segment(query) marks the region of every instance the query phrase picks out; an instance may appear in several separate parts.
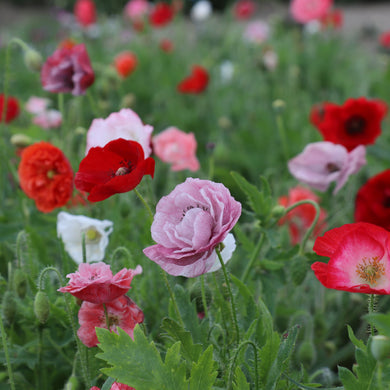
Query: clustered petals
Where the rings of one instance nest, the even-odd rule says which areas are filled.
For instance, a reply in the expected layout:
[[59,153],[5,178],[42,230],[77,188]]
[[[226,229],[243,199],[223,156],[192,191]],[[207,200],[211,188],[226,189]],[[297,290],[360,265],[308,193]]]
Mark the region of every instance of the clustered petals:
[[290,12],[292,16],[297,22],[302,23],[307,23],[311,21],[320,19],[325,16],[333,4],[333,0],[292,0],[290,4]]
[[74,7],[74,14],[77,21],[81,26],[86,27],[87,27],[96,23],[97,17],[96,12],[96,8],[95,3],[91,0],[77,0]]
[[3,120],[3,114],[5,102],[6,101],[6,103],[5,122],[8,123],[18,117],[20,110],[18,101],[15,97],[11,96],[7,96],[6,100],[3,93],[1,93],[0,96],[0,122],[4,121]]
[[209,82],[209,76],[207,70],[201,66],[197,65],[193,65],[191,75],[187,77],[180,82],[177,87],[178,91],[185,94],[197,94],[201,93],[206,89]]

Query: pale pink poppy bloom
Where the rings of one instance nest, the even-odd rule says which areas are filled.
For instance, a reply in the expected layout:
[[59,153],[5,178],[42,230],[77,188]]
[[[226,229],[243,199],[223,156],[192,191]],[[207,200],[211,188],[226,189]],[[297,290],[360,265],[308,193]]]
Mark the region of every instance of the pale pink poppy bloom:
[[255,20],[255,21],[248,23],[245,29],[244,34],[244,39],[250,42],[258,44],[261,44],[267,40],[269,36],[270,32],[269,25],[266,23],[260,20]]
[[28,99],[25,105],[25,108],[29,113],[34,114],[38,114],[46,110],[50,103],[49,99],[33,96]]
[[87,133],[87,138],[86,155],[90,149],[90,148],[98,146],[103,147],[110,141],[120,138],[137,142],[143,147],[145,158],[149,157],[151,153],[151,134],[153,130],[153,127],[149,125],[144,125],[138,115],[132,110],[128,108],[124,108],[118,112],[112,113],[105,119],[100,118],[94,119]]
[[292,16],[297,22],[305,24],[313,20],[320,19],[326,16],[329,10],[333,4],[333,0],[292,0],[290,4],[290,12]]
[[60,111],[54,110],[46,110],[39,113],[33,118],[32,122],[37,125],[45,129],[55,128],[60,126],[62,122],[62,115]]
[[348,179],[351,174],[357,173],[366,162],[366,152],[365,147],[361,145],[349,152],[343,145],[336,144],[325,141],[308,144],[304,149],[303,152],[289,161],[288,166],[290,173],[298,180],[320,191],[326,191],[332,182],[337,182],[333,192],[335,194],[341,189]]
[[131,21],[136,21],[141,20],[145,17],[147,16],[150,11],[151,7],[149,2],[146,0],[131,0],[125,5],[124,12],[126,17]]
[[[136,324],[143,323],[144,317],[142,310],[125,294],[110,302],[105,303],[109,324],[109,331],[117,333],[119,328],[125,331],[133,339],[133,331]],[[77,332],[79,338],[88,348],[95,347],[98,343],[95,327],[108,329],[106,319],[103,303],[97,304],[85,301],[84,300],[78,313],[78,316],[80,327]]]
[[135,270],[124,268],[115,275],[111,273],[110,266],[102,262],[92,264],[88,263],[81,263],[77,272],[65,276],[70,279],[68,285],[59,289],[60,292],[68,292],[81,300],[97,304],[106,303],[111,301],[126,293],[130,288],[131,281],[135,275],[142,273],[142,267],[138,265]]
[[195,277],[208,272],[212,272],[220,268],[220,263],[215,248],[220,248],[224,263],[230,259],[235,248],[235,241],[233,235],[229,234],[230,230],[234,227],[241,214],[241,204],[234,199],[227,188],[222,184],[206,180],[188,178],[185,182],[180,184],[168,195],[160,199],[157,205],[153,223],[151,228],[152,238],[157,244],[144,249],[144,254],[160,266],[168,273],[175,276]]
[[152,139],[154,153],[164,162],[172,164],[171,169],[174,171],[178,171],[186,169],[193,171],[197,171],[199,168],[199,162],[196,156],[197,143],[193,133],[186,133],[174,127],[170,127],[157,135]]

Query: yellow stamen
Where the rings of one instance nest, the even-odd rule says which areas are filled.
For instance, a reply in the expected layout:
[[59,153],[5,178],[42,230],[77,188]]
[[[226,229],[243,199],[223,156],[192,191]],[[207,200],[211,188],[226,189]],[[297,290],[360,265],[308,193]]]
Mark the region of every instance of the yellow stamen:
[[375,257],[370,259],[364,258],[362,259],[362,263],[358,264],[357,267],[356,272],[361,279],[366,282],[370,285],[375,286],[380,278],[385,274],[385,269],[384,265],[380,263],[379,257]]
[[87,243],[88,241],[89,243],[97,241],[100,239],[101,235],[96,229],[91,227],[92,228],[87,229],[85,233],[85,237]]

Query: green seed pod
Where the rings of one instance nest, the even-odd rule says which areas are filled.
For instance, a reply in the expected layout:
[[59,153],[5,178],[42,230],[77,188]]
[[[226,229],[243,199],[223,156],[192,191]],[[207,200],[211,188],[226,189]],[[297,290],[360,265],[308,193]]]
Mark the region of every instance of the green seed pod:
[[29,48],[25,50],[24,59],[25,64],[28,69],[32,71],[39,72],[40,72],[41,68],[42,68],[43,60],[41,54],[35,50],[31,48]]
[[[201,281],[197,281],[191,286],[190,291],[190,297],[191,301],[195,300],[196,308],[197,312],[203,312],[205,311],[203,305],[201,287]],[[206,304],[208,305],[211,303],[212,297],[211,291],[209,287],[205,284],[205,292]]]
[[272,216],[278,219],[282,218],[286,213],[286,208],[280,205],[277,205],[273,207],[271,211]]
[[13,272],[13,287],[19,298],[23,299],[26,296],[28,283],[25,273],[20,269],[15,269]]
[[372,337],[371,348],[371,352],[374,357],[377,361],[382,361],[390,358],[390,338],[383,335],[376,335]]
[[312,342],[308,340],[305,340],[300,346],[298,350],[298,358],[300,362],[306,366],[310,366],[315,362],[316,358],[316,352],[314,346]]
[[307,272],[310,268],[309,264],[305,256],[299,255],[295,255],[291,262],[291,275],[294,285],[298,286],[302,284],[306,276]]
[[15,296],[13,291],[6,291],[4,294],[2,301],[2,305],[3,317],[8,325],[12,324],[14,321],[16,315],[17,309],[16,301]]
[[42,324],[46,323],[50,313],[50,305],[49,300],[46,293],[42,291],[38,291],[35,297],[34,304],[34,312],[37,318]]

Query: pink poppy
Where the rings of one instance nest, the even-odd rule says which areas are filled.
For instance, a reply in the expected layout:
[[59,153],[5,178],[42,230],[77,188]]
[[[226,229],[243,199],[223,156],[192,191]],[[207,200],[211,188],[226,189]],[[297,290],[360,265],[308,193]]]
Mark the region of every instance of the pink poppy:
[[116,139],[121,138],[138,142],[142,147],[144,152],[145,158],[149,157],[151,153],[151,134],[153,131],[153,127],[149,125],[144,125],[138,115],[132,110],[128,108],[124,108],[118,112],[112,113],[105,119],[100,118],[94,119],[87,133],[87,138],[86,155],[90,149],[97,146],[104,147],[109,142]]
[[27,111],[32,114],[38,114],[46,110],[50,104],[50,100],[45,98],[35,97],[37,96],[31,96],[27,102],[26,101],[25,107],[26,111]]
[[74,273],[66,275],[70,279],[67,286],[59,288],[58,291],[63,292],[68,292],[77,298],[92,303],[98,304],[110,302],[127,292],[130,288],[131,281],[135,275],[142,273],[142,266],[137,266],[135,270],[124,268],[115,275],[111,273],[110,266],[102,262],[92,264],[88,263],[81,263],[78,270]]
[[54,110],[45,110],[36,115],[33,119],[33,123],[45,129],[55,128],[60,126],[62,122],[62,115],[60,111]]
[[206,180],[188,178],[185,182],[180,184],[168,195],[160,199],[157,205],[153,223],[151,229],[152,237],[157,244],[144,249],[145,255],[158,264],[169,274],[177,276],[195,277],[208,272],[213,272],[221,266],[215,250],[222,242],[224,248],[221,254],[224,262],[229,260],[235,248],[234,236],[228,233],[235,225],[241,214],[241,204],[234,199],[227,188],[222,184]]
[[192,171],[197,171],[199,168],[199,162],[196,156],[196,151],[197,143],[193,133],[186,134],[186,133],[174,127],[170,127],[153,137],[153,149],[155,154],[164,162],[172,164],[171,171],[178,171],[188,169]]
[[250,42],[257,44],[261,44],[267,40],[270,32],[268,24],[260,20],[255,20],[257,21],[249,22],[244,32],[244,39]]
[[292,0],[290,4],[290,12],[292,16],[297,22],[302,23],[307,23],[311,21],[320,19],[326,16],[328,12],[332,6],[334,0]]
[[254,13],[256,9],[256,3],[252,0],[238,0],[233,7],[233,13],[236,19],[241,20],[245,20],[250,18]]
[[389,245],[390,233],[384,229],[378,226],[368,223],[361,222],[357,223],[344,225],[326,232],[323,236],[316,239],[313,249],[318,255],[331,258],[328,263],[316,262],[311,267],[319,280],[325,287],[344,291],[355,292],[370,294],[390,294],[390,266]]
[[[135,390],[134,388],[124,384],[116,382],[114,382],[111,387],[110,390]],[[89,390],[102,390],[96,386],[94,386]]]
[[126,5],[124,9],[125,16],[131,21],[142,21],[144,17],[145,17],[149,14],[150,10],[150,3],[146,0],[130,0]]
[[[109,330],[117,333],[117,329],[120,328],[123,330],[133,338],[133,331],[136,324],[143,322],[144,318],[142,310],[126,295],[122,295],[116,299],[105,304],[109,323]],[[80,327],[77,332],[77,334],[83,344],[90,348],[95,347],[98,343],[95,327],[108,329],[107,326],[105,313],[103,303],[98,304],[85,301],[81,305],[78,316]]]
[[326,191],[331,182],[337,182],[333,192],[334,194],[338,192],[346,182],[351,174],[357,173],[366,162],[365,156],[366,154],[365,147],[361,145],[357,147],[350,152],[342,145],[334,144],[330,142],[323,141],[309,144],[304,148],[303,152],[289,161],[288,166],[290,173],[298,180],[320,191]]

